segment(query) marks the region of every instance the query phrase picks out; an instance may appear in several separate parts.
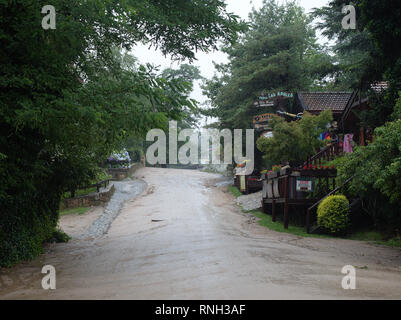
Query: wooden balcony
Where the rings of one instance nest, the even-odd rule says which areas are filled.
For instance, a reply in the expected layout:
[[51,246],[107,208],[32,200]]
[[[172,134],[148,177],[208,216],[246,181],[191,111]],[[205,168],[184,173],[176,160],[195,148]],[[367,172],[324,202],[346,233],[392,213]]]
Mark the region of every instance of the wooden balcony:
[[271,212],[272,216],[272,221],[276,221],[278,210],[282,209],[284,226],[287,230],[289,223],[289,210],[291,206],[295,206],[305,210],[305,216],[307,209],[321,199],[321,197],[315,197],[313,192],[317,185],[324,186],[323,191],[324,195],[329,193],[336,188],[335,181],[337,174],[337,169],[323,168],[321,169],[287,169],[283,171],[263,176],[263,193],[262,208],[265,213]]

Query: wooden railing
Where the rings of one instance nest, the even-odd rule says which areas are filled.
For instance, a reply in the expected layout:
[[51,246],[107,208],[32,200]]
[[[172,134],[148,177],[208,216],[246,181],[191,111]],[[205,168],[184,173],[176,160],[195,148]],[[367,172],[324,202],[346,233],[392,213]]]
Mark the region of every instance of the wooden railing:
[[345,183],[340,186],[336,188],[330,192],[325,196],[317,202],[311,206],[307,209],[306,220],[306,229],[307,233],[310,233],[310,217],[311,211],[319,205],[323,200],[332,195],[333,195],[339,191],[340,191],[353,180],[354,176],[352,176],[352,177],[345,181]]
[[340,155],[343,151],[338,142],[337,142],[328,146],[313,156],[308,157],[307,161],[304,163],[302,167],[309,167],[310,165],[319,167],[322,163],[322,160],[329,161],[334,160],[336,156]]
[[[93,184],[78,189],[87,189],[91,188],[96,187],[97,192],[99,193],[102,186],[105,188],[109,185],[110,179],[107,179]],[[74,198],[75,196],[76,189],[74,190],[69,190],[71,194],[71,198]]]

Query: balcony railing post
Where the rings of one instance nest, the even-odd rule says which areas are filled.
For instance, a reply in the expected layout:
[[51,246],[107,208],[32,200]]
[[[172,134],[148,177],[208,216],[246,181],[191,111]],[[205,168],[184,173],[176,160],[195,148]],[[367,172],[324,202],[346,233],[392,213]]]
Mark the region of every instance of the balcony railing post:
[[272,221],[275,222],[276,220],[276,206],[275,199],[272,199]]
[[288,211],[289,203],[289,177],[288,174],[285,178],[285,194],[284,211],[284,228],[287,229],[288,229],[289,221]]
[[306,231],[309,235],[310,231],[310,208],[307,209],[306,220]]

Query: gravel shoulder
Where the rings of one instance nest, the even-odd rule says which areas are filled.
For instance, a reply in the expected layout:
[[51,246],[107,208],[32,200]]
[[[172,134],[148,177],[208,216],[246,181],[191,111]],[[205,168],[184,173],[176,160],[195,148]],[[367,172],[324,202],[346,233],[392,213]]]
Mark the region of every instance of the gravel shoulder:
[[74,239],[77,238],[86,232],[86,231],[93,222],[103,214],[104,208],[100,206],[95,207],[91,207],[86,213],[82,214],[69,214],[61,216],[59,220],[58,227],[62,229],[66,233]]

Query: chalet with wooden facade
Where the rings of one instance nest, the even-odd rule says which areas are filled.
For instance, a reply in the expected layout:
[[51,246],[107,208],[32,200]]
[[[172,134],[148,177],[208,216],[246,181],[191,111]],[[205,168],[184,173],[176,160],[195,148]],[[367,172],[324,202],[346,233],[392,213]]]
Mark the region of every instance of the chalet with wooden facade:
[[[282,210],[284,227],[288,228],[290,216],[290,206],[298,210],[305,210],[305,223],[308,233],[312,228],[312,214],[322,200],[328,196],[339,192],[345,185],[337,187],[336,182],[337,171],[334,167],[326,165],[337,156],[345,152],[352,152],[352,145],[356,144],[364,146],[367,142],[372,140],[373,128],[364,128],[358,116],[361,111],[369,109],[369,102],[367,98],[362,96],[359,91],[352,92],[298,92],[295,96],[295,113],[308,112],[315,116],[326,110],[331,110],[337,126],[336,130],[341,139],[334,140],[314,155],[308,157],[303,165],[295,168],[286,167],[279,172],[272,172],[262,175],[263,186],[262,207],[264,212],[270,212],[275,222],[278,210]],[[378,91],[385,90],[385,84],[381,83],[372,88]],[[316,193],[316,186],[319,186],[320,194]]]

